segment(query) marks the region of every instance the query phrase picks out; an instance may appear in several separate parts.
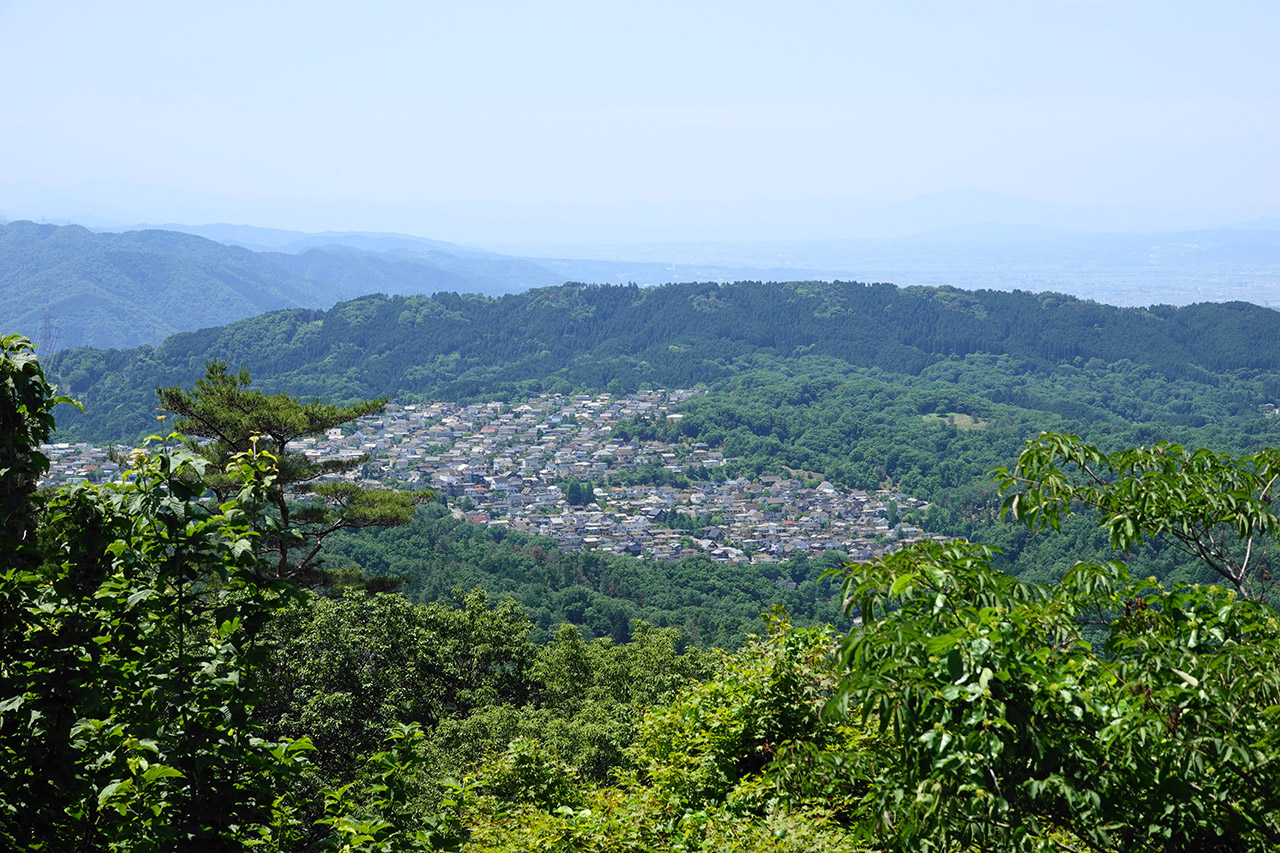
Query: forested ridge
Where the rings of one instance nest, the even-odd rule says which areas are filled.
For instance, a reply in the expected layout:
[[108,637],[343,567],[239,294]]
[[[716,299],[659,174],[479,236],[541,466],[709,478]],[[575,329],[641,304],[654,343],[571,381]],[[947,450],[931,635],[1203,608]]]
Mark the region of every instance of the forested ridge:
[[[1165,379],[1216,386],[1220,374],[1278,370],[1280,355],[1270,343],[1280,329],[1280,313],[1244,303],[1123,309],[1054,294],[897,287],[887,284],[742,282],[734,285],[688,284],[648,288],[570,284],[495,298],[442,293],[427,297],[371,296],[337,305],[329,311],[289,310],[261,315],[223,327],[173,335],[158,346],[123,351],[82,349],[59,353],[49,361],[51,374],[90,405],[85,416],[70,418],[61,426],[98,439],[130,437],[145,431],[149,397],[156,386],[194,382],[212,357],[250,370],[259,383],[300,395],[338,398],[389,396],[401,400],[511,397],[550,390],[633,389],[642,385],[684,387],[726,379],[757,367],[827,358],[840,368],[879,369],[895,376],[917,376],[938,363],[983,354],[1004,357],[1020,374],[1046,374],[1062,364],[1084,369],[1149,369]],[[1265,392],[1280,395],[1280,380],[1272,379]]]

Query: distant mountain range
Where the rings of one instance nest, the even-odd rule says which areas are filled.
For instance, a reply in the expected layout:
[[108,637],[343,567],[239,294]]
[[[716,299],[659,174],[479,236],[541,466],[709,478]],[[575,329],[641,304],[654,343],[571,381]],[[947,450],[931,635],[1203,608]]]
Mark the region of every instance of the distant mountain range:
[[903,238],[547,246],[534,255],[508,254],[397,233],[335,232],[309,233],[231,224],[146,226],[100,230],[24,222],[0,225],[0,330],[21,332],[44,343],[46,350],[84,345],[127,348],[158,343],[171,333],[223,324],[264,311],[293,307],[322,308],[370,293],[409,295],[448,292],[500,295],[567,282],[652,285],[679,282],[854,280],[973,289],[1054,291],[1122,306],[1238,301],[1280,308],[1280,226],[1280,221],[1260,220],[1239,227],[1151,234],[1088,233],[1035,225],[964,224]]
[[[780,240],[743,243],[689,242],[621,246],[551,245],[530,259],[552,267],[555,257],[594,256],[600,264],[650,263],[659,259],[669,268],[682,271],[734,268],[771,269],[767,281],[813,278],[892,282],[899,285],[952,286],[968,289],[1052,291],[1121,306],[1241,301],[1280,309],[1280,220],[1259,220],[1234,227],[1135,234],[1073,231],[1034,225],[983,224],[961,225],[901,238]],[[722,280],[714,276],[685,276],[679,280]]]
[[[951,188],[897,201],[842,199],[791,199],[651,201],[647,202],[362,201],[355,199],[229,198],[125,181],[92,181],[73,187],[56,187],[30,182],[0,182],[0,220],[22,218],[114,228],[147,221],[194,222],[288,223],[290,228],[317,232],[333,228],[333,223],[359,223],[359,231],[424,234],[521,256],[554,254],[547,247],[569,245],[611,247],[680,242],[742,244],[757,242],[832,240],[891,240],[961,226],[985,226],[992,223],[1063,230],[1132,234],[1242,227],[1255,230],[1280,228],[1280,206],[1212,208],[1145,203],[1077,203],[1045,201],[974,188]],[[581,254],[575,251],[558,257],[602,257],[597,253]]]
[[266,311],[290,307],[327,308],[339,301],[374,293],[410,295],[450,292],[498,295],[574,281],[663,283],[674,279],[795,278],[804,270],[735,269],[713,266],[552,259],[530,260],[405,235],[352,233],[309,234],[231,225],[148,227],[114,232],[20,221],[0,226],[0,330],[24,333],[50,350],[81,346],[128,348],[158,343],[170,334],[224,324]]
[[377,235],[343,235],[347,245],[321,234],[310,240],[298,236],[279,247],[289,251],[258,251],[175,230],[148,229],[99,234],[81,227],[16,222],[0,226],[0,328],[25,334],[53,349],[83,346],[131,348],[144,343],[156,344],[172,333],[224,324],[273,309],[296,307],[325,308],[339,301],[371,293],[419,294],[451,291],[497,295],[562,282],[558,274],[529,261],[459,249],[455,255],[446,244]]
[[0,328],[23,333],[53,349],[85,345],[128,347],[157,342],[176,331],[223,323],[265,311],[338,299],[336,294],[319,294],[311,283],[251,251],[172,231],[138,231],[119,234],[97,234],[81,227],[16,222],[0,227]]

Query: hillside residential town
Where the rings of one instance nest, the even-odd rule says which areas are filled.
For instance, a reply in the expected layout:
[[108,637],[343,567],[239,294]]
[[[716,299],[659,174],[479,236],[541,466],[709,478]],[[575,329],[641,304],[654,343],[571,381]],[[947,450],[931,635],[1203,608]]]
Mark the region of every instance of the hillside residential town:
[[[550,538],[560,546],[672,560],[697,550],[720,562],[773,562],[803,552],[841,551],[853,559],[867,559],[895,545],[927,536],[919,528],[896,520],[898,512],[928,506],[913,497],[882,490],[871,493],[846,490],[799,476],[765,476],[756,481],[715,475],[733,460],[701,443],[644,441],[611,436],[617,423],[634,418],[680,420],[673,407],[699,392],[654,390],[625,395],[547,395],[518,404],[500,402],[388,405],[383,413],[296,443],[299,451],[316,458],[368,458],[347,475],[364,485],[434,490],[460,518]],[[57,443],[41,447],[52,463],[46,482],[102,481],[119,475],[120,468],[103,449],[85,444]]]

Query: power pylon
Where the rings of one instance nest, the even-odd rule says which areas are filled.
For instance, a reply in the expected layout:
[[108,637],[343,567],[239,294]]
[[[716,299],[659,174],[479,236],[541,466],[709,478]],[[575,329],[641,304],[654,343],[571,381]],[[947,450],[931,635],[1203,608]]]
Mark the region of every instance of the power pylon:
[[38,325],[37,344],[41,356],[46,357],[52,354],[57,342],[57,319],[47,305],[44,309]]

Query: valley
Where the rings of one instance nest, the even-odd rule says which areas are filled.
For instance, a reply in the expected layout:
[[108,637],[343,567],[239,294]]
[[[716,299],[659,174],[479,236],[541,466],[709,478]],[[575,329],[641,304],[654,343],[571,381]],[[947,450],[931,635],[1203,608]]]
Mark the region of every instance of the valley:
[[0,52],[6,63],[0,166],[0,851],[103,853],[1276,853],[1280,848],[1280,105],[1280,4],[951,0],[898,3],[0,3]]

